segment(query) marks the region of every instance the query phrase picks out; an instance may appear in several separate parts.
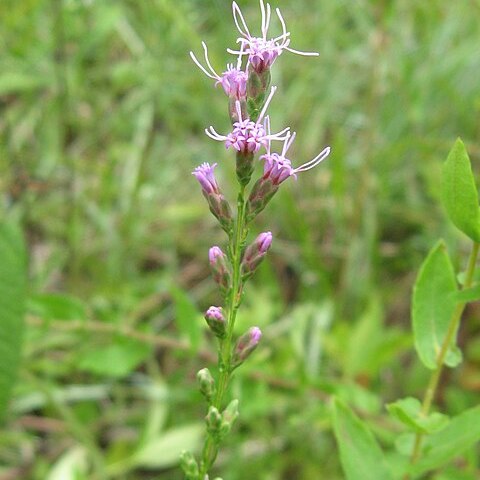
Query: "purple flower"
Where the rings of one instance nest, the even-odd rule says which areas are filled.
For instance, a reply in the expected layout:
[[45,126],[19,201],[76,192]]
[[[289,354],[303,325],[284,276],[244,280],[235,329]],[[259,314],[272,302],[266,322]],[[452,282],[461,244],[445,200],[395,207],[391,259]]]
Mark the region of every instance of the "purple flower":
[[247,332],[238,339],[234,352],[233,357],[233,363],[235,369],[237,367],[246,360],[255,349],[258,345],[261,339],[262,335],[261,329],[255,326],[250,328]]
[[[296,136],[296,131],[291,135],[289,131],[286,136],[281,154],[271,152],[271,141],[268,141],[267,152],[259,158],[264,161],[264,169],[263,180],[270,180],[273,185],[277,186],[292,175],[295,179],[297,173],[309,170],[315,167],[325,159],[330,154],[330,147],[325,148],[313,159],[297,168],[293,168],[290,160],[285,157]],[[266,122],[267,136],[270,129],[269,121]]]
[[261,338],[262,334],[261,329],[255,326],[250,329],[250,338],[251,344],[256,345],[258,344]]
[[236,2],[232,4],[234,20],[237,28],[241,35],[237,40],[240,45],[240,51],[228,49],[229,53],[240,55],[248,55],[248,61],[256,72],[260,74],[271,67],[278,56],[285,50],[301,55],[308,56],[318,56],[317,52],[303,52],[290,48],[290,32],[287,32],[286,25],[280,10],[276,7],[276,12],[282,27],[282,34],[272,39],[267,39],[268,29],[270,24],[271,14],[270,4],[266,3],[266,9],[263,0],[260,0],[260,5],[262,16],[262,37],[256,37],[251,34],[245,20]]
[[220,261],[223,261],[226,257],[222,250],[217,246],[212,246],[209,250],[209,262],[211,266],[213,266]]
[[215,281],[223,292],[227,291],[230,286],[231,276],[230,268],[227,263],[227,257],[218,246],[214,246],[209,249],[209,260],[211,272],[213,277]]
[[241,270],[243,279],[246,280],[252,275],[258,266],[263,260],[271,246],[273,237],[271,232],[263,232],[257,236],[257,238],[246,248],[242,259]]
[[205,313],[205,317],[211,320],[219,321],[221,322],[225,322],[225,319],[223,315],[222,308],[220,307],[215,306],[211,306]]
[[210,328],[215,335],[219,338],[224,338],[226,333],[226,321],[221,307],[211,306],[205,313],[205,319]]
[[256,122],[242,118],[241,105],[239,101],[236,102],[236,106],[238,121],[233,124],[233,131],[226,136],[218,134],[212,126],[205,130],[206,135],[215,140],[224,142],[227,149],[232,147],[239,152],[246,154],[252,154],[257,152],[263,146],[267,146],[269,141],[274,140],[285,140],[285,135],[289,130],[289,126],[276,134],[266,133],[265,126],[261,122],[264,120],[269,123],[269,117],[265,115],[267,109],[276,90],[276,87],[272,87],[269,95]]
[[272,242],[273,236],[272,238],[272,234],[269,230],[269,232],[265,232],[260,234],[257,238],[256,241],[257,246],[258,244],[258,253],[263,255],[266,254],[270,247]]
[[215,85],[221,84],[227,96],[236,100],[245,100],[247,92],[247,81],[248,77],[246,72],[241,70],[242,55],[238,55],[237,65],[227,64],[227,70],[223,72],[221,76],[216,73],[209,60],[207,47],[204,41],[202,44],[204,51],[204,55],[206,64],[209,70],[206,69],[199,61],[192,51],[190,55],[195,64],[210,78],[216,80]]
[[217,162],[212,165],[208,163],[204,163],[194,169],[192,173],[200,183],[203,191],[207,194],[215,193],[219,194],[220,190],[215,178],[214,174],[214,170],[217,165]]

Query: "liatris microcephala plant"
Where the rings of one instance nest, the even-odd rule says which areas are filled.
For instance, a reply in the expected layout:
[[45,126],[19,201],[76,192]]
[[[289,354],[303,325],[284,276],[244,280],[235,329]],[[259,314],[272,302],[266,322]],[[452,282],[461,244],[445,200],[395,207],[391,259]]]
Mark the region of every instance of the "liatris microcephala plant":
[[[233,400],[225,407],[228,386],[233,372],[250,356],[260,343],[262,332],[257,326],[253,326],[235,341],[235,323],[237,311],[242,301],[245,285],[269,251],[273,237],[271,232],[260,233],[247,247],[247,240],[250,223],[266,206],[284,181],[316,166],[330,154],[330,147],[326,148],[312,160],[295,169],[286,155],[296,136],[288,127],[276,133],[271,132],[268,108],[277,90],[275,86],[270,87],[271,68],[278,57],[285,51],[307,56],[317,56],[312,52],[301,52],[290,48],[290,36],[279,8],[275,10],[283,33],[275,38],[268,38],[272,10],[269,4],[260,0],[262,21],[260,38],[253,36],[237,4],[233,1],[233,19],[240,34],[238,50],[226,49],[236,57],[236,63],[229,63],[220,76],[210,62],[206,44],[202,42],[205,64],[204,66],[191,51],[190,56],[203,73],[215,81],[215,85],[221,85],[228,98],[228,110],[232,126],[232,131],[224,135],[220,134],[210,125],[205,131],[206,135],[236,152],[236,175],[239,187],[235,217],[213,174],[217,164],[203,163],[192,172],[198,181],[212,213],[229,238],[225,254],[219,246],[212,246],[209,251],[210,268],[223,300],[223,307],[211,306],[205,314],[206,321],[218,342],[218,373],[215,379],[207,368],[200,370],[197,376],[200,391],[208,403],[206,419],[206,436],[200,460],[196,459],[191,452],[183,452],[181,463],[187,480],[207,480],[223,439],[230,430],[238,415],[238,400]],[[255,155],[263,164],[263,173],[248,193],[247,189],[256,168]],[[273,142],[283,142],[279,153],[273,152]]]

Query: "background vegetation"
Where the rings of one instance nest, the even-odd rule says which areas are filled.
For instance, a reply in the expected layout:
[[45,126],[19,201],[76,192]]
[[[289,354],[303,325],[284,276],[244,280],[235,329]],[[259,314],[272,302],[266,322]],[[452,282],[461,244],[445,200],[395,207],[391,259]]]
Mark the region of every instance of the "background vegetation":
[[[194,383],[196,370],[212,363],[213,348],[200,312],[218,300],[206,257],[209,246],[225,241],[189,172],[202,161],[218,162],[225,192],[234,185],[233,157],[202,134],[210,123],[227,131],[226,99],[191,62],[187,51],[200,52],[202,38],[209,44],[213,64],[220,70],[228,59],[223,48],[236,40],[230,2],[218,0],[3,0],[0,16],[0,206],[3,216],[21,219],[29,249],[29,296],[23,360],[7,420],[0,434],[0,479],[181,479],[176,460],[182,448],[194,448],[202,434],[203,403]],[[401,396],[422,394],[428,374],[414,355],[410,323],[410,293],[420,263],[437,239],[444,236],[460,267],[466,264],[464,238],[446,223],[438,201],[440,166],[456,136],[462,135],[478,173],[480,88],[479,80],[480,3],[476,0],[458,2],[398,0],[300,0],[275,4],[283,9],[295,48],[320,51],[319,59],[284,54],[275,65],[273,83],[280,87],[270,111],[275,126],[291,125],[299,134],[291,156],[298,164],[313,157],[327,143],[334,152],[321,167],[284,185],[268,210],[257,219],[256,228],[274,232],[273,252],[249,286],[237,328],[256,323],[264,330],[264,343],[234,379],[233,391],[241,406],[240,421],[218,463],[218,474],[227,480],[342,479],[330,418],[329,397],[335,392],[368,421],[388,449],[401,427],[385,416],[384,404]],[[459,340],[466,354],[462,366],[445,377],[439,399],[445,412],[455,413],[478,403],[480,384],[480,310],[469,306]],[[431,479],[478,479],[478,452],[472,450],[462,477],[449,470]],[[240,4],[249,21],[259,27],[260,18],[257,0],[245,0]]]

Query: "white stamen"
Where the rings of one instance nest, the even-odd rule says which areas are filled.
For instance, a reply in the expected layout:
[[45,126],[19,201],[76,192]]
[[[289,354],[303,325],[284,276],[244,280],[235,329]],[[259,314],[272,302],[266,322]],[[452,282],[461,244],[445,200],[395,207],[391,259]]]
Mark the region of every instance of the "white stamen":
[[220,79],[220,77],[216,73],[209,60],[208,55],[207,45],[202,40],[202,46],[204,50],[204,54],[207,65],[210,69],[212,73],[216,75],[217,79],[221,80]]
[[195,64],[201,69],[203,73],[209,77],[209,78],[217,80],[220,80],[220,77],[215,73],[217,72],[213,71],[213,74],[207,71],[204,66],[200,63],[192,51],[190,51],[190,55]]
[[289,47],[285,46],[284,48],[289,51],[296,54],[304,56],[319,56],[319,53],[317,52],[306,52],[293,49]]
[[288,138],[288,134],[290,130],[290,127],[287,127],[285,128],[279,132],[274,134],[269,134],[268,137],[269,139],[274,140],[286,140],[284,139]]
[[265,22],[266,22],[265,8],[263,0],[260,0],[260,4],[262,20],[262,27],[261,27],[263,38],[266,39],[266,26]]
[[271,89],[271,91],[267,99],[264,104],[264,105],[258,118],[256,123],[258,124],[263,118],[274,94],[277,88],[276,86],[272,86]]
[[220,141],[224,141],[227,140],[227,137],[222,135],[218,134],[213,127],[213,126],[208,127],[210,128],[205,129],[205,134],[214,140]]
[[243,122],[242,117],[241,106],[240,101],[237,100],[235,103],[236,111],[238,119],[238,122],[242,123]]
[[265,33],[264,38],[266,41],[266,34],[267,34],[270,23],[271,15],[271,8],[269,3],[267,3],[267,15]]
[[[234,21],[240,33],[245,37],[249,39],[251,38],[251,36],[247,26],[244,18],[236,2],[233,2],[232,6],[233,12]],[[241,30],[237,17],[237,13],[240,18],[242,25],[245,30],[246,31]]]
[[265,118],[264,123],[264,128],[267,135],[266,136],[268,141],[267,150],[267,154],[270,155],[271,153],[271,139],[269,138],[271,134],[270,118],[268,114]]
[[238,54],[237,66],[237,70],[241,70],[241,67],[243,58],[242,58],[245,53],[244,52],[244,44],[242,41],[241,45],[240,50]]
[[287,137],[283,147],[281,156],[284,158],[288,150],[295,139],[296,135],[296,132],[293,132],[293,134],[289,134]]
[[276,13],[279,19],[282,26],[282,30],[283,34],[282,36],[286,36],[287,33],[286,24],[280,11],[279,8],[276,8]]
[[315,167],[325,159],[330,153],[330,147],[326,147],[319,155],[312,160],[295,169],[294,172],[295,173],[306,171],[311,169]]

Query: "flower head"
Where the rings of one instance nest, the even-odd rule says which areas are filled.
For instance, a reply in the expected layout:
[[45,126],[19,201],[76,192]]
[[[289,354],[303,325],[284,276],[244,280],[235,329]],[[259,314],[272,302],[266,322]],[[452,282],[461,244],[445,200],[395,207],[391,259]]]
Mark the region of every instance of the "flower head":
[[226,321],[221,307],[211,306],[205,313],[205,319],[210,328],[215,335],[220,338],[224,338],[226,331]]
[[212,165],[208,163],[204,163],[194,169],[192,173],[196,178],[199,182],[201,186],[203,191],[207,194],[216,193],[220,193],[220,190],[214,175],[214,170],[217,165],[217,162]]
[[220,75],[219,76],[211,64],[208,57],[208,50],[205,42],[202,42],[205,60],[208,69],[203,66],[192,51],[190,51],[190,55],[195,64],[210,78],[216,80],[215,85],[221,84],[227,96],[236,100],[243,100],[246,98],[247,90],[247,83],[248,77],[246,72],[241,69],[242,59],[243,53],[239,54],[236,66],[233,64],[227,64],[227,70]]
[[262,334],[261,329],[255,326],[250,328],[247,332],[238,339],[234,352],[233,357],[233,363],[236,368],[238,366],[245,361],[256,348],[261,340]]
[[267,39],[268,30],[270,25],[271,13],[271,8],[269,3],[264,4],[264,0],[260,0],[260,5],[262,16],[262,37],[254,37],[250,32],[241,11],[236,2],[232,4],[234,20],[237,28],[241,35],[237,40],[240,45],[240,51],[228,49],[229,53],[240,55],[248,55],[248,61],[255,71],[260,74],[271,67],[278,56],[285,50],[301,55],[308,56],[318,56],[317,52],[303,52],[290,48],[290,32],[287,31],[285,22],[279,9],[276,7],[276,13],[282,27],[282,34],[272,39]]
[[256,122],[254,122],[247,118],[242,119],[241,105],[239,101],[236,102],[236,106],[238,121],[233,124],[233,130],[225,136],[218,134],[212,126],[205,130],[206,135],[215,140],[224,142],[227,149],[232,147],[239,152],[250,154],[256,153],[263,146],[267,146],[269,141],[274,140],[283,140],[287,137],[285,135],[290,129],[286,128],[276,134],[266,133],[265,126],[261,121],[266,120],[269,124],[268,116],[264,116],[277,87],[272,87],[269,95]]
[[[296,174],[314,168],[328,156],[330,152],[330,147],[327,147],[320,152],[315,158],[297,168],[293,168],[290,160],[285,157],[296,136],[296,131],[292,135],[289,131],[284,140],[284,144],[281,154],[271,152],[271,142],[268,140],[267,149],[267,153],[261,156],[260,159],[264,161],[264,169],[263,180],[270,179],[273,185],[278,185],[291,176],[296,178]],[[267,136],[270,129],[269,121],[266,122]]]

